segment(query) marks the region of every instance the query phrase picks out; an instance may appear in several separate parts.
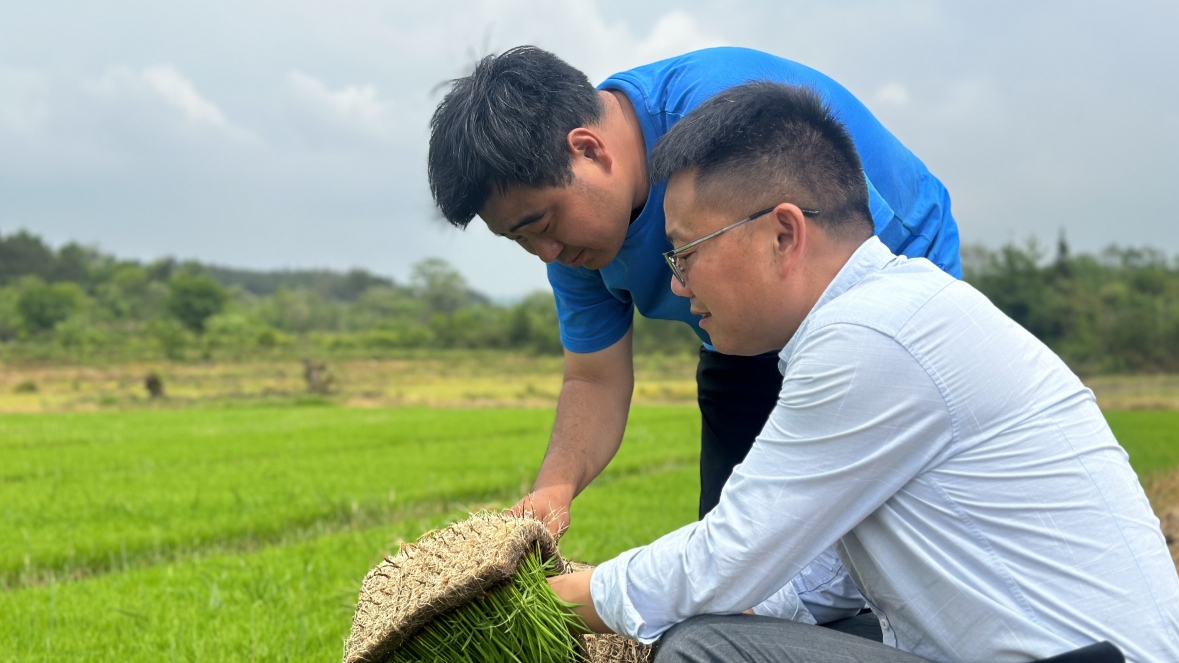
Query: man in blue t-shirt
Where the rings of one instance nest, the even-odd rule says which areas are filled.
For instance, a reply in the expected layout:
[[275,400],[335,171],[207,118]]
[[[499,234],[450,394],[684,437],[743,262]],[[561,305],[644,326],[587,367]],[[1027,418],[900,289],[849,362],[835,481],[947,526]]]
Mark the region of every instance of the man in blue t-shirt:
[[781,383],[776,353],[759,357],[734,357],[715,352],[686,299],[674,295],[669,286],[672,275],[661,254],[671,249],[664,235],[663,184],[648,182],[647,157],[661,136],[692,109],[721,90],[749,81],[766,80],[811,87],[822,96],[851,134],[862,159],[875,233],[896,254],[927,258],[952,275],[961,276],[958,237],[946,189],[851,93],[823,74],[788,60],[749,49],[719,48],[698,51],[614,75],[595,89],[584,75],[555,56],[535,47],[521,47],[482,59],[471,76],[457,80],[433,116],[428,168],[435,203],[450,222],[463,228],[478,214],[495,234],[516,242],[546,263],[557,306],[565,355],[564,379],[551,440],[532,493],[516,506],[551,519],[553,530],[568,526],[570,502],[607,466],[621,443],[633,390],[631,331],[634,309],[647,317],[682,321],[691,326],[703,342],[697,373],[702,429],[700,516],[713,508],[733,467],[744,458],[775,404]]

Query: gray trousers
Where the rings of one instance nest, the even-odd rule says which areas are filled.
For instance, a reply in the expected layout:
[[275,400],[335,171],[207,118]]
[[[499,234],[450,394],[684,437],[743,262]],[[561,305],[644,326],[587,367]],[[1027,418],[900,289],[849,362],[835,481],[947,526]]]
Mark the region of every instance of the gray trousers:
[[[686,620],[667,631],[655,646],[654,663],[815,663],[824,662],[857,663],[861,662],[922,663],[926,660],[883,644],[879,640],[879,625],[873,635],[869,624],[860,619],[839,620],[844,624],[831,628],[755,615],[702,615]],[[876,621],[873,615],[864,615],[871,620]]]
[[[860,662],[921,663],[927,660],[882,644],[880,627],[873,615],[867,614],[817,626],[753,615],[705,615],[692,618],[669,629],[654,646],[654,663],[806,663],[829,662],[852,663]],[[1039,660],[1038,663],[1125,663],[1124,656],[1116,646],[1108,642],[1101,642]]]

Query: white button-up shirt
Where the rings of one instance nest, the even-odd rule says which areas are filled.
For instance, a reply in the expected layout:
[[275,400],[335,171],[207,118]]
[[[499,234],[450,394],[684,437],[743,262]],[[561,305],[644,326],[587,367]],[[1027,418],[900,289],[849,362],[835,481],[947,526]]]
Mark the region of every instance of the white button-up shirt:
[[889,644],[934,661],[1028,661],[1109,639],[1132,661],[1179,662],[1179,578],[1142,488],[1089,392],[1059,358],[967,284],[950,278],[924,259],[897,258],[874,237],[859,248],[827,289],[780,355],[784,380],[779,402],[744,462],[735,469],[716,508],[702,520],[599,566],[590,585],[596,610],[614,631],[650,643],[671,626],[696,614],[738,614],[773,595],[832,544],[879,619]]

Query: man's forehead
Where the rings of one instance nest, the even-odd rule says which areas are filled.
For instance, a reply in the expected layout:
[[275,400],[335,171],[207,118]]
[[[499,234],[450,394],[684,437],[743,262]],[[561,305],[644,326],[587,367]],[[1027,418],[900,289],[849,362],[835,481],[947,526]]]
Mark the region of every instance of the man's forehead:
[[547,207],[547,202],[537,189],[529,189],[521,187],[513,187],[505,191],[494,190],[478,214],[493,232],[500,234],[511,232],[519,226],[537,219],[542,215]]
[[674,247],[685,242],[687,237],[690,233],[690,229],[689,225],[679,214],[671,213],[665,213],[665,230],[667,239],[671,242]]
[[692,221],[694,202],[694,174],[688,175],[676,174],[669,182],[665,192],[664,202],[665,222],[665,231],[668,239],[674,244],[683,243],[692,232]]

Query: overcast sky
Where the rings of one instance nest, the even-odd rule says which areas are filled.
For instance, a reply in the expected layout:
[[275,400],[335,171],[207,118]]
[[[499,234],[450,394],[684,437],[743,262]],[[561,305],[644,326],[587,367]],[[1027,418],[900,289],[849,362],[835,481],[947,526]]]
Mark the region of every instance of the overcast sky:
[[552,50],[598,82],[612,73],[697,48],[732,44],[760,49],[815,67],[848,87],[948,186],[964,242],[994,245],[1035,235],[1050,244],[1064,228],[1075,249],[1093,251],[1112,243],[1150,245],[1179,254],[1179,234],[1169,206],[1179,174],[1179,2],[786,2],[779,0],[640,2],[634,0],[427,2],[335,1],[72,2],[0,0],[0,234],[24,227],[58,244],[75,239],[123,256],[147,259],[170,255],[244,267],[362,267],[403,280],[422,257],[440,256],[457,265],[477,288],[502,297],[546,287],[543,265],[503,239],[493,238],[477,220],[464,234],[436,218],[424,177],[428,117],[443,93],[440,82],[469,72],[477,56],[528,42]]

